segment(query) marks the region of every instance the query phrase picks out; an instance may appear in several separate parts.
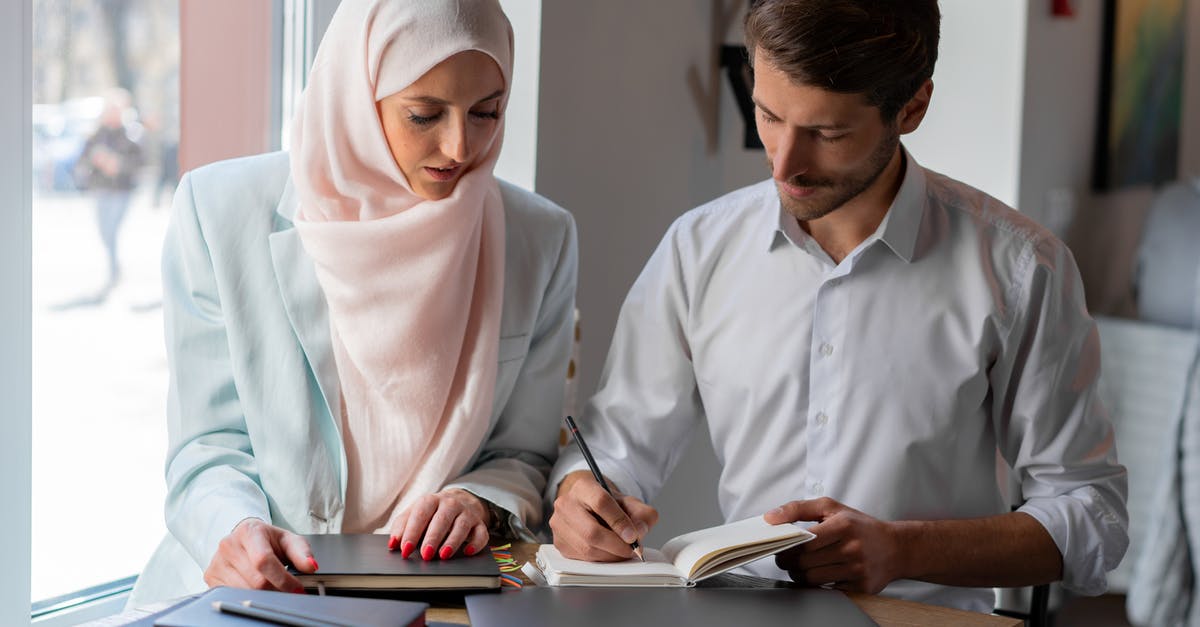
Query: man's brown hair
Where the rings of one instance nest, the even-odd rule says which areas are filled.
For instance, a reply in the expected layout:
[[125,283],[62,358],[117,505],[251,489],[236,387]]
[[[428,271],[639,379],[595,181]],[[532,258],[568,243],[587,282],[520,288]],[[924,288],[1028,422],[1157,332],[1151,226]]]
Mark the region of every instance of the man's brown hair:
[[936,0],[753,0],[745,20],[746,42],[752,61],[756,48],[777,68],[799,84],[816,86],[840,93],[862,93],[870,105],[878,107],[885,122],[891,121],[925,81],[932,76],[937,56],[940,24],[940,12]]

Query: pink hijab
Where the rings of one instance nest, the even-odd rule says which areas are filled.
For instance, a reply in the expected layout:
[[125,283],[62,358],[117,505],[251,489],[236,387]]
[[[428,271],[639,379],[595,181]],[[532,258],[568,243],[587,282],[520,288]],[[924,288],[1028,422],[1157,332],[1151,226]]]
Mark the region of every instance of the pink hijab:
[[377,114],[376,102],[407,87],[440,62],[461,51],[476,50],[492,56],[501,69],[506,87],[511,84],[512,30],[497,0],[342,0],[318,49],[292,132],[291,171],[300,201],[295,224],[329,305],[333,349],[343,397],[342,428],[349,466],[343,532],[384,531],[394,516],[424,494],[435,492],[463,471],[488,431],[493,404],[504,271],[504,213],[493,170],[502,142],[502,125],[472,170],[462,175],[449,198],[431,202],[416,195],[393,159]]

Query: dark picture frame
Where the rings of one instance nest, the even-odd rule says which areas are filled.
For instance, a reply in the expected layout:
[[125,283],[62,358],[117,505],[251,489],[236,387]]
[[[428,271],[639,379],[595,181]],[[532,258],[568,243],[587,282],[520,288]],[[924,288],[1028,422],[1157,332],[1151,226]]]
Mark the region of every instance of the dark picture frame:
[[1104,0],[1102,63],[1093,170],[1093,188],[1099,192],[1140,185],[1156,185],[1177,179],[1182,121],[1186,7],[1187,0]]

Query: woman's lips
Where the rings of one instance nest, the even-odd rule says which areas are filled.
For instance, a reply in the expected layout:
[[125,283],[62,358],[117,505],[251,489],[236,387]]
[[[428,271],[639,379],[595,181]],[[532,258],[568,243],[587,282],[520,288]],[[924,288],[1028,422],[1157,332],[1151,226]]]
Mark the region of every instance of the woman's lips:
[[444,168],[426,167],[424,169],[429,176],[436,181],[441,182],[447,182],[456,178],[462,169],[462,164]]

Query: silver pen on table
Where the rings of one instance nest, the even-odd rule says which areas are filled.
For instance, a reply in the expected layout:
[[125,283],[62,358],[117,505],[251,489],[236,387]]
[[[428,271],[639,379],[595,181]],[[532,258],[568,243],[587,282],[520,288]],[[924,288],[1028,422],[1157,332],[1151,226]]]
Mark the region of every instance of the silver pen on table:
[[344,622],[311,614],[302,615],[289,610],[265,605],[246,600],[239,603],[217,601],[212,604],[214,610],[221,612],[292,627],[346,627]]

